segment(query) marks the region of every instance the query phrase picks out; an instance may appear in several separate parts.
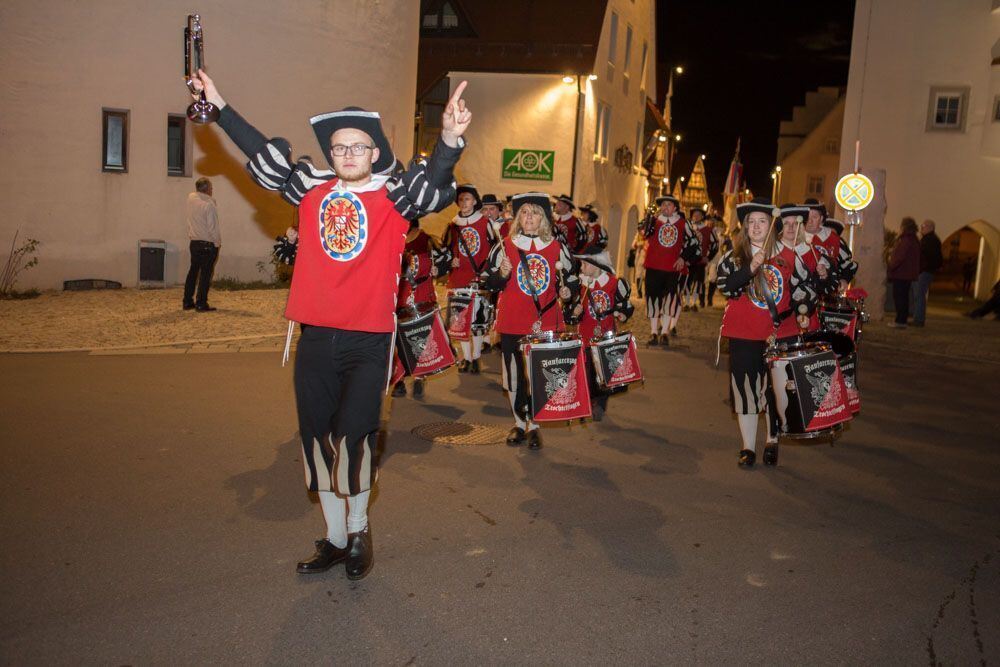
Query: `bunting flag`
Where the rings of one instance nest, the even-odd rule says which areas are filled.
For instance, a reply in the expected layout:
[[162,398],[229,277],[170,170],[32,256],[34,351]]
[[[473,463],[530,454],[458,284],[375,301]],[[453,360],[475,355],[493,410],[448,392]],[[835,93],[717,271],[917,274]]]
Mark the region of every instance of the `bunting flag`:
[[741,137],[737,142],[736,150],[727,175],[724,190],[724,196],[738,196],[741,192],[744,181],[743,174],[743,167],[739,160]]

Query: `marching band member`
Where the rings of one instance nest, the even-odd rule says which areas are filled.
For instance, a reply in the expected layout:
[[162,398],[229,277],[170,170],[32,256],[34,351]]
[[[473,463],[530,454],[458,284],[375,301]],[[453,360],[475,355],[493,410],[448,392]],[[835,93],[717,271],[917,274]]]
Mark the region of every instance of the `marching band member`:
[[464,146],[463,136],[472,118],[461,96],[467,83],[460,83],[442,115],[442,133],[428,161],[400,170],[377,113],[354,107],[315,116],[309,120],[331,171],[318,169],[303,157],[293,162],[289,143],[281,138],[268,139],[223,100],[211,79],[200,69],[191,85],[220,110],[219,125],[250,160],[246,168],[255,181],[297,207],[301,225],[294,273],[284,317],[302,326],[295,362],[294,384],[307,489],[318,493],[327,525],[327,537],[315,542],[315,553],[296,567],[302,574],[324,572],[344,561],[348,579],[362,579],[375,562],[367,512],[374,472],[375,439],[380,425],[380,407],[388,382],[400,267],[409,219],[446,207],[454,198],[453,170]]
[[586,348],[584,356],[586,362],[594,421],[601,421],[606,410],[609,393],[598,386],[592,357],[588,349],[593,338],[609,332],[617,332],[616,322],[624,322],[632,316],[634,307],[630,300],[631,292],[628,281],[618,278],[613,271],[609,254],[606,250],[595,245],[584,249],[574,257],[579,261],[581,288],[572,311],[578,323],[578,332]]
[[486,269],[487,287],[500,292],[495,329],[501,334],[501,349],[503,361],[503,384],[508,394],[515,423],[507,438],[507,445],[516,446],[526,442],[532,450],[543,446],[537,424],[530,421],[530,405],[524,361],[519,342],[523,336],[544,331],[561,332],[564,328],[560,299],[568,302],[579,289],[579,278],[572,273],[572,258],[567,248],[554,236],[548,195],[536,192],[515,195],[513,199],[513,220],[510,235],[491,251]]
[[[474,283],[479,284],[490,251],[499,241],[493,225],[482,213],[482,201],[475,185],[463,184],[458,187],[456,202],[459,208],[459,213],[448,226],[442,238],[442,247],[445,252],[439,252],[437,263],[440,273],[448,273],[448,289],[469,288]],[[481,326],[477,326],[477,313],[471,313],[473,323],[471,341],[460,341],[463,359],[458,365],[459,372],[480,373],[480,361],[485,331]]]
[[846,290],[857,272],[858,267],[855,263],[850,249],[842,237],[844,227],[842,223],[827,217],[826,207],[813,198],[805,200],[804,205],[808,207],[810,212],[805,226],[806,240],[820,253],[827,257],[832,269],[832,273],[838,284],[840,293]]
[[[810,211],[806,205],[784,204],[778,209],[776,218],[773,224],[778,241],[775,247],[778,256],[789,262],[796,260],[801,262],[805,269],[807,278],[800,284],[816,297],[836,289],[836,281],[830,278],[830,265],[826,258],[817,252],[805,239],[804,223]],[[777,342],[795,339],[804,331],[817,331],[820,327],[818,316],[814,309],[810,308],[810,318],[805,326],[795,317],[785,317],[774,334]]]
[[570,252],[574,252],[585,238],[587,231],[583,222],[573,214],[575,205],[570,196],[563,194],[556,198],[554,206],[555,210],[554,229],[561,242],[567,247]]
[[482,199],[482,212],[493,226],[496,238],[501,239],[506,237],[509,231],[509,223],[503,216],[504,202],[498,200],[494,194],[485,194]]
[[599,223],[599,214],[596,208],[592,205],[588,204],[579,209],[583,216],[584,227],[586,232],[581,243],[582,248],[595,247],[602,250],[606,248],[608,244],[608,237],[607,232],[603,226]]
[[718,238],[711,223],[706,217],[703,209],[697,208],[691,210],[691,220],[699,236],[701,255],[690,265],[689,286],[687,297],[690,309],[697,312],[699,306],[704,309],[706,302],[706,273],[708,264],[716,257],[719,247]]
[[732,405],[737,415],[742,442],[738,462],[741,467],[751,468],[755,463],[758,417],[765,409],[770,413],[767,422],[768,439],[763,458],[765,465],[776,465],[778,457],[777,434],[777,417],[765,352],[784,319],[791,316],[802,328],[806,327],[817,296],[805,265],[793,250],[779,243],[772,232],[772,215],[776,212],[767,198],[759,197],[737,206],[737,216],[743,226],[734,243],[734,249],[723,256],[718,268],[718,289],[728,300],[723,317],[721,335],[729,339]]
[[651,334],[648,345],[669,346],[668,332],[676,334],[676,324],[680,311],[680,296],[681,276],[685,266],[696,260],[701,254],[699,236],[694,228],[679,212],[679,202],[674,196],[662,196],[655,199],[659,209],[658,215],[648,217],[641,228],[647,243],[645,258],[645,278],[644,283]]
[[[432,278],[438,273],[432,262],[432,254],[438,246],[433,238],[420,228],[420,217],[410,221],[410,227],[407,233],[402,265],[402,271],[397,302],[398,307],[408,307],[412,308],[421,303],[437,303],[437,297]],[[413,381],[413,397],[423,396],[424,380],[416,377]],[[391,394],[395,397],[401,397],[406,395],[404,380],[398,380]]]

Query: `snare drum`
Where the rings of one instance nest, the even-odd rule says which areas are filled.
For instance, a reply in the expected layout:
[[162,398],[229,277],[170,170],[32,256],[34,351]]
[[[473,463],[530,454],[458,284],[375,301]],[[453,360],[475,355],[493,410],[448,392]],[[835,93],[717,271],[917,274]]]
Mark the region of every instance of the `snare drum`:
[[765,354],[769,368],[779,420],[780,434],[792,438],[813,438],[831,436],[842,429],[842,424],[852,417],[847,401],[847,391],[837,358],[830,345],[823,343],[794,342],[780,344],[767,350]]
[[860,412],[860,395],[857,380],[857,374],[858,356],[855,344],[846,334],[834,333],[826,331],[815,331],[804,334],[802,337],[805,342],[811,342],[826,343],[830,345],[837,357],[838,363],[842,372],[847,393],[847,402],[853,416]]
[[599,386],[604,389],[611,389],[642,381],[643,377],[639,366],[635,339],[631,333],[626,332],[618,334],[608,332],[602,335],[593,337],[590,342],[590,351],[593,360],[595,376]]
[[446,334],[437,304],[433,302],[424,302],[411,309],[403,309],[398,312],[397,329],[397,343],[400,360],[408,375],[419,378],[443,372],[455,363],[455,357]]
[[464,341],[470,340],[472,335],[486,333],[495,319],[495,308],[491,301],[489,292],[479,290],[475,287],[449,289],[447,295],[447,332],[452,339]]
[[591,416],[590,394],[585,366],[582,340],[576,334],[558,334],[553,331],[522,337],[520,343],[524,357],[530,401],[532,420],[538,422],[574,420]]
[[818,315],[821,327],[827,331],[844,334],[850,337],[852,341],[856,341],[860,330],[860,310],[853,301],[841,295],[825,297],[818,309]]

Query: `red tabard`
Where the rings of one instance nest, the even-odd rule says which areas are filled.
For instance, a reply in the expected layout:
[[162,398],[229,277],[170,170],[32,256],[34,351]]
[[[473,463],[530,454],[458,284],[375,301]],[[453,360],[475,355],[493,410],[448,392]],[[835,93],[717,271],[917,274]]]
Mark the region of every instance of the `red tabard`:
[[[505,251],[512,268],[510,277],[499,297],[497,308],[496,331],[502,334],[525,335],[532,333],[532,328],[538,317],[525,270],[521,264],[517,248],[510,238],[503,241]],[[561,243],[553,239],[543,250],[536,250],[534,245],[525,254],[541,307],[546,308],[551,301],[558,299],[559,271],[556,267],[561,251]],[[557,302],[544,313],[541,327],[542,331],[563,331],[562,306]]]
[[414,303],[431,302],[436,302],[436,295],[432,278],[430,277],[431,269],[431,244],[430,237],[421,230],[413,240],[406,243],[405,248],[410,257],[411,279],[416,282],[421,281],[414,289],[410,282],[404,277],[400,279],[398,302],[399,306],[413,305]]
[[[800,329],[796,318],[793,314],[784,320],[778,330],[776,336],[778,338],[792,337],[800,334]],[[799,247],[799,256],[807,269],[813,274],[816,270],[816,259],[810,250],[807,250],[805,245]],[[819,324],[818,315],[814,312],[810,318],[809,325],[806,331],[814,331],[819,329]],[[779,256],[790,258],[790,261],[794,261],[795,252],[785,246]],[[781,312],[780,306],[778,311]]]
[[648,239],[645,261],[645,268],[673,272],[677,271],[674,266],[681,253],[684,243],[685,218],[680,217],[674,222],[670,222],[664,218],[658,216],[655,221],[653,233]]
[[820,230],[829,230],[829,236],[824,240],[821,239],[819,234],[813,235],[811,243],[821,255],[826,256],[830,261],[831,265],[838,266],[837,260],[840,252],[840,236],[833,230],[827,227],[825,227]]
[[586,228],[586,239],[581,247],[585,248],[595,243],[600,235],[601,227],[600,223],[584,223],[584,227]]
[[710,249],[712,234],[712,227],[706,224],[697,230],[700,236],[701,250],[701,257],[698,263],[703,264],[707,264]]
[[310,190],[299,205],[300,233],[296,264],[285,312],[286,319],[306,324],[366,332],[388,333],[396,330],[395,312],[400,268],[409,222],[394,209],[384,187],[374,191],[357,193],[335,190],[339,180],[335,179]]
[[466,287],[478,277],[469,258],[458,239],[461,234],[466,246],[480,269],[484,267],[491,248],[487,229],[491,223],[479,211],[469,217],[473,221],[465,225],[459,225],[454,222],[450,224],[451,244],[451,250],[454,257],[459,259],[459,266],[451,270],[448,280],[448,288],[459,288]]
[[576,217],[571,215],[567,220],[561,220],[557,217],[553,224],[560,232],[566,240],[570,251],[574,251],[577,247],[578,239],[578,226],[580,223]]
[[613,313],[614,298],[618,288],[618,279],[610,275],[608,282],[602,286],[595,285],[591,288],[583,287],[587,292],[584,302],[583,310],[578,327],[578,331],[585,345],[589,346],[591,338],[597,335],[598,327],[601,334],[616,331],[616,322]]
[[[724,337],[751,340],[766,340],[774,331],[774,327],[766,299],[757,293],[756,276],[749,284],[745,292],[735,299],[730,299],[727,303],[723,318],[721,333]],[[764,273],[778,312],[782,313],[790,308],[791,278],[794,268],[794,256],[791,250],[785,248],[761,267],[759,271]]]

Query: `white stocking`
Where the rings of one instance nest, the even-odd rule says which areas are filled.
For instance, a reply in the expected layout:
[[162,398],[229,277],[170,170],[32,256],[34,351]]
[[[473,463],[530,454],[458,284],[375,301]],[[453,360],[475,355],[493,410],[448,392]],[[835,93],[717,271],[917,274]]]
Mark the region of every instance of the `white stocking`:
[[325,520],[327,524],[327,538],[335,547],[344,548],[347,544],[346,503],[344,499],[329,491],[319,491],[318,493]]
[[348,499],[349,513],[347,519],[347,530],[351,533],[356,533],[362,531],[368,524],[367,512],[370,490],[362,492],[355,496],[350,496]]
[[758,424],[758,414],[748,414],[750,415],[739,414],[737,416],[743,444],[743,448],[748,450],[755,451]]

